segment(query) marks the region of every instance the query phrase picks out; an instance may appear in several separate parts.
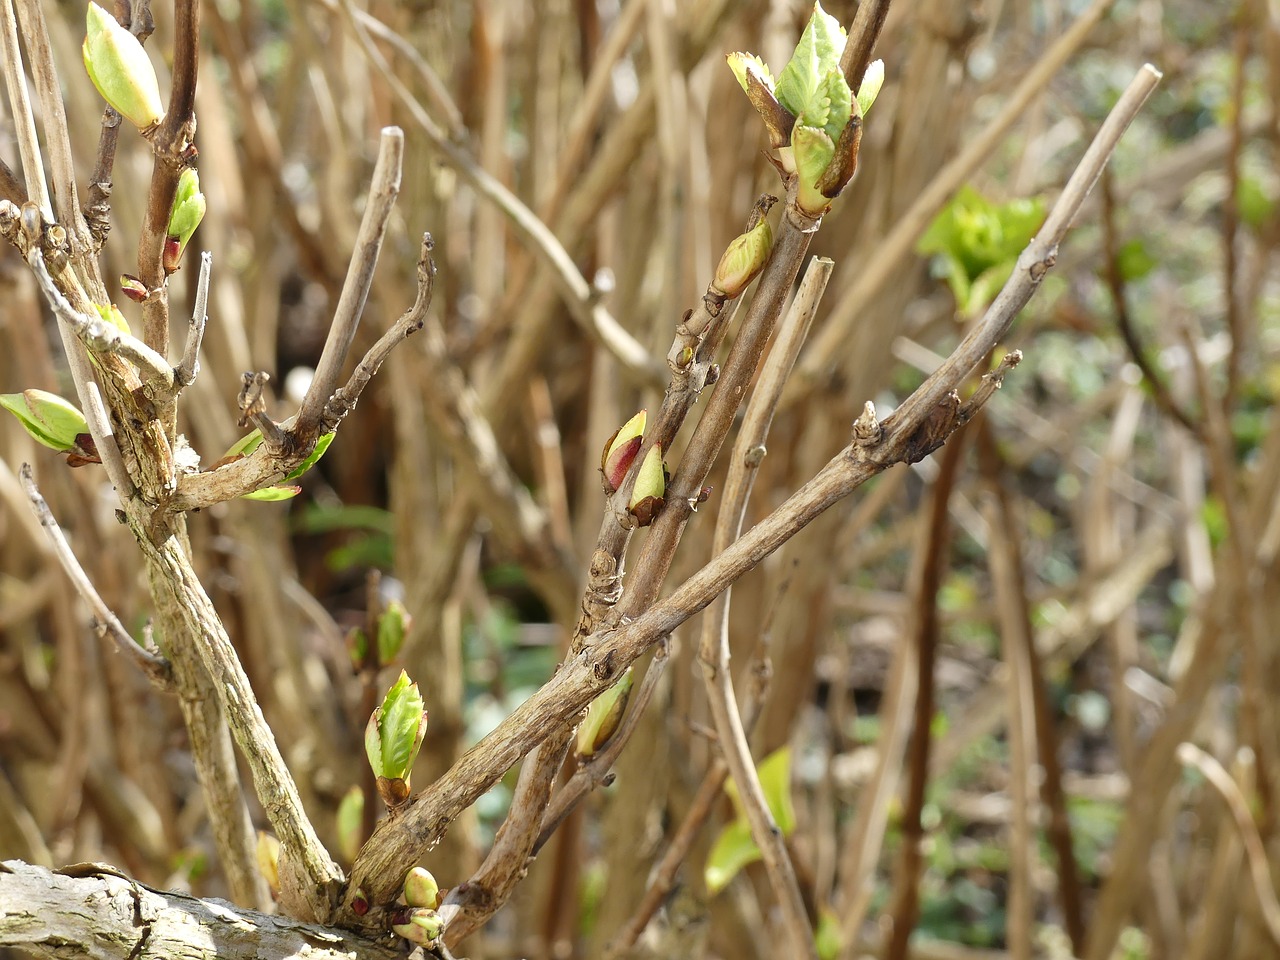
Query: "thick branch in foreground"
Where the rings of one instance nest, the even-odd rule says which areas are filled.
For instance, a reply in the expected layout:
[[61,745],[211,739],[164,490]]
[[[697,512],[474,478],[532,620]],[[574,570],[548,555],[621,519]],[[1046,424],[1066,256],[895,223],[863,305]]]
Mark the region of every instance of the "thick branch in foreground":
[[404,957],[402,952],[351,934],[239,908],[220,900],[201,900],[180,894],[159,892],[134,881],[105,864],[78,864],[56,872],[17,861],[0,862],[0,947],[19,946],[39,958],[80,956],[111,960],[139,957],[217,957],[221,960],[303,957],[313,960],[391,960]]

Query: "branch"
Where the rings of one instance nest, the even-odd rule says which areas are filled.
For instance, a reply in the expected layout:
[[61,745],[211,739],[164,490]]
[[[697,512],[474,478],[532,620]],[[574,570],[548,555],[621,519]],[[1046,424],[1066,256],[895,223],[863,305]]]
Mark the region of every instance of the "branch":
[[1182,764],[1195,767],[1220,794],[1227,805],[1241,838],[1249,863],[1251,880],[1268,933],[1276,944],[1280,946],[1280,906],[1272,880],[1266,849],[1247,800],[1239,786],[1215,758],[1190,742],[1183,742],[1177,749],[1177,757]]
[[[903,259],[910,255],[916,241],[949,198],[973,174],[1017,120],[1025,116],[1028,105],[1048,84],[1058,69],[1071,57],[1115,0],[1096,0],[1059,38],[1022,79],[1001,110],[986,127],[971,138],[958,155],[943,168],[895,223],[891,232],[876,244],[875,255],[860,267],[856,278],[837,302],[821,331],[816,335],[798,372],[798,385],[808,390],[820,381],[834,358],[842,357],[865,305],[876,297],[899,273]],[[788,402],[796,402],[801,391],[791,390]]]
[[207,307],[212,259],[211,253],[207,251],[201,253],[201,263],[195,292],[193,313],[190,322],[182,360],[174,371],[175,389],[179,390],[193,383],[199,372],[199,353],[208,320]]
[[30,200],[35,203],[46,219],[52,221],[53,213],[45,180],[43,160],[23,69],[23,61],[18,39],[18,28],[12,0],[0,0],[0,56],[9,100],[27,193]]
[[[709,604],[715,597],[836,502],[891,465],[935,448],[989,397],[1018,356],[1011,353],[967,404],[942,405],[995,346],[1055,261],[1057,246],[1120,136],[1161,76],[1148,64],[1137,75],[1102,126],[1036,239],[1030,244],[996,301],[948,360],[882,424],[870,404],[855,424],[853,441],[778,508],[690,578],[670,596],[630,622],[595,636],[581,651],[569,657],[558,673],[426,790],[416,795],[395,820],[383,822],[358,855],[340,913],[342,923],[373,930],[386,923],[386,908],[398,894],[404,874],[424,848],[440,838],[451,822],[529,751],[611,685],[637,657]],[[355,889],[361,889],[373,907],[362,919],[349,907]]]
[[163,251],[168,232],[168,224],[181,171],[194,156],[195,117],[194,109],[199,60],[200,0],[175,0],[173,30],[174,39],[171,94],[165,117],[150,135],[154,159],[143,227],[138,246],[138,277],[148,290],[158,291],[143,302],[143,340],[160,354],[167,354],[169,341],[169,313],[166,271],[163,264]]
[[403,952],[340,930],[310,925],[284,917],[238,908],[222,900],[201,900],[185,895],[154,890],[105,865],[85,863],[53,871],[14,860],[0,862],[0,947],[20,947],[38,958],[61,958],[72,954],[108,960],[127,960],[139,956],[172,957],[217,957],[223,960],[269,960],[298,957],[314,960],[403,960]]
[[391,212],[399,192],[403,162],[404,134],[400,128],[388,126],[382,129],[378,152],[364,212],[335,314],[314,376],[303,401],[293,428],[295,435],[305,439],[315,439],[324,407],[339,384],[339,379],[366,301]]
[[[808,918],[782,834],[770,811],[751,753],[743,720],[738,708],[730,670],[729,591],[725,591],[704,615],[699,653],[706,693],[726,766],[738,788],[748,823],[784,915],[784,923],[799,941],[813,943]],[[712,548],[713,556],[723,551],[739,534],[758,467],[765,454],[765,441],[784,386],[805,339],[834,264],[831,260],[815,259],[808,270],[754,390],[731,454],[723,504],[718,514]]]
[[43,258],[36,250],[28,259],[41,290],[57,315],[89,348],[99,355],[116,354],[132,363],[137,369],[148,389],[171,394],[174,387],[174,371],[165,358],[140,340],[98,317],[91,316],[77,310],[57,287],[49,273]]
[[170,690],[173,684],[172,666],[153,646],[145,647],[133,639],[104,601],[81,566],[35,482],[30,464],[23,463],[20,469],[20,478],[31,503],[32,508],[52,545],[55,554],[72,585],[86,602],[93,613],[97,632],[109,635],[121,652],[130,657],[158,690]]

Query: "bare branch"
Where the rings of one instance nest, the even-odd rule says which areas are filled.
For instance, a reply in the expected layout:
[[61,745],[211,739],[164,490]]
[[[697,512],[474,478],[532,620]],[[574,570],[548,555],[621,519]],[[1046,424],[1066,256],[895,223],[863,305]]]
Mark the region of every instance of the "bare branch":
[[317,433],[324,408],[336,388],[367,298],[389,218],[399,192],[403,161],[404,133],[399,127],[385,127],[381,133],[379,148],[364,212],[338,304],[317,369],[294,423],[293,431],[296,436],[312,439]]
[[119,650],[132,659],[158,689],[171,690],[173,682],[172,667],[153,645],[145,647],[131,636],[106,604],[81,566],[35,482],[30,464],[23,463],[20,469],[20,477],[34,512],[44,530],[67,577],[94,614],[96,630],[111,637]]
[[199,354],[208,319],[207,307],[212,259],[211,253],[206,251],[201,253],[201,263],[196,288],[193,313],[190,322],[182,360],[174,370],[175,387],[180,390],[194,382],[199,372]]

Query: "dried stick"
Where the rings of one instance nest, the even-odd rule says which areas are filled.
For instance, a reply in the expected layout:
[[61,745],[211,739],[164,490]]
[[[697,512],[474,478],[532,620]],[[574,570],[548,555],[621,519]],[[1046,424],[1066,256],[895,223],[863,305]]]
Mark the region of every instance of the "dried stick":
[[199,354],[208,318],[207,307],[212,259],[212,254],[205,250],[201,255],[201,263],[196,286],[193,311],[189,326],[182,359],[173,372],[175,388],[179,390],[194,382],[199,372]]
[[1235,781],[1215,758],[1191,742],[1184,742],[1177,748],[1177,758],[1183,765],[1195,767],[1220,794],[1227,805],[1240,835],[1249,864],[1252,883],[1269,934],[1274,942],[1280,947],[1280,901],[1277,897],[1264,844],[1250,809],[1249,802]]
[[350,0],[340,0],[347,22],[368,59],[379,71],[431,143],[478,193],[498,206],[533,249],[551,268],[574,318],[618,359],[624,370],[641,382],[651,386],[662,386],[666,371],[616,320],[601,301],[600,293],[584,278],[569,254],[546,224],[502,184],[477,164],[467,151],[447,138],[413,94],[393,72],[380,51],[373,44],[363,24],[355,17]]
[[131,636],[105,602],[80,564],[57,521],[35,483],[31,466],[25,463],[20,467],[20,477],[34,512],[52,545],[55,555],[72,585],[88,605],[94,616],[96,633],[110,636],[118,649],[133,661],[157,689],[168,690],[173,686],[172,666],[153,645],[144,646]]
[[385,127],[381,132],[378,152],[364,212],[340,297],[315,374],[304,398],[293,427],[295,436],[310,443],[319,435],[319,423],[323,410],[336,388],[366,301],[391,212],[399,192],[403,162],[404,134],[399,127]]
[[[728,767],[722,754],[716,754],[704,775],[684,819],[673,835],[661,859],[652,871],[650,881],[643,898],[630,918],[609,943],[605,955],[608,960],[614,960],[627,955],[675,886],[677,874],[707,819],[712,815],[728,774]],[[741,710],[743,725],[749,737],[758,719],[765,700],[772,674],[768,653],[768,639],[770,624],[766,623],[761,630],[756,649],[746,671],[750,679]],[[776,606],[770,609],[769,618],[773,613]]]
[[53,221],[53,214],[45,179],[44,165],[23,69],[23,60],[18,40],[18,27],[12,0],[0,0],[0,55],[3,59],[2,69],[8,94],[28,200],[35,203],[47,221]]
[[[355,863],[340,913],[341,923],[372,929],[385,922],[386,906],[398,895],[400,882],[423,848],[441,836],[452,820],[534,747],[615,681],[626,667],[832,505],[891,465],[921,458],[942,444],[952,431],[972,417],[1000,383],[1003,374],[1018,361],[1010,354],[997,370],[985,376],[978,393],[965,405],[949,398],[1005,334],[1055,261],[1057,247],[1123,132],[1161,76],[1149,64],[1141,70],[1109,114],[1040,231],[1021,257],[1000,295],[951,356],[886,421],[878,422],[870,404],[855,424],[854,441],[774,511],[672,593],[633,620],[592,638],[582,651],[568,658],[558,673],[426,790],[416,795],[394,822],[386,820],[366,843]],[[374,907],[362,918],[350,909],[351,898],[359,887]]]
[[1009,796],[1012,808],[1012,823],[1009,835],[1010,862],[1006,938],[1013,960],[1031,960],[1033,896],[1031,872],[1034,850],[1031,807],[1034,796],[1028,777],[1036,759],[1033,732],[1034,717],[1030,686],[1028,655],[1034,641],[1025,612],[1027,602],[1019,569],[1022,561],[1018,535],[1007,505],[996,490],[1000,480],[989,476],[987,501],[983,510],[990,532],[989,564],[995,595],[1003,658],[1007,666],[1006,700],[1009,746]]
[[965,445],[963,434],[944,448],[931,496],[927,523],[921,543],[922,561],[913,604],[916,614],[913,625],[916,674],[916,694],[908,759],[908,775],[902,822],[902,845],[896,872],[891,927],[884,955],[887,960],[906,960],[909,937],[918,919],[920,873],[922,862],[923,824],[921,819],[928,779],[934,705],[934,671],[939,632],[938,595],[948,569],[951,534],[949,506]]
[[[730,672],[729,604],[730,593],[727,589],[704,614],[699,652],[709,705],[726,765],[737,786],[753,836],[784,915],[784,924],[799,941],[813,942],[807,915],[783,836],[770,811],[751,755]],[[765,441],[783,389],[805,339],[833,266],[832,260],[815,259],[808,270],[760,376],[731,453],[724,497],[713,536],[712,555],[718,554],[739,536],[757,469],[765,453]]]
[[1221,238],[1223,249],[1223,293],[1225,300],[1227,328],[1231,339],[1226,368],[1226,387],[1223,405],[1225,410],[1232,410],[1237,396],[1243,356],[1247,348],[1245,318],[1237,285],[1239,266],[1237,239],[1240,223],[1238,196],[1243,138],[1245,79],[1251,37],[1254,28],[1249,23],[1249,4],[1239,3],[1236,10],[1233,50],[1234,67],[1231,90],[1231,116],[1229,150],[1226,164],[1227,191],[1222,204]]
[[[798,385],[807,390],[820,381],[832,358],[841,356],[866,303],[871,302],[896,275],[920,235],[957,188],[967,181],[1009,130],[1023,116],[1029,104],[1051,80],[1058,69],[1072,56],[1115,0],[1096,0],[1035,64],[1022,79],[1001,110],[936,176],[899,218],[887,236],[877,243],[875,255],[860,268],[854,281],[835,304],[821,331],[817,334],[798,370]],[[789,392],[788,403],[801,399],[798,390]]]
[[72,235],[70,257],[80,281],[90,287],[95,301],[106,302],[97,261],[93,254],[91,236],[79,208],[75,172],[63,97],[52,55],[42,4],[37,0],[18,0],[25,44],[30,60],[30,68],[41,110],[42,124],[49,155],[52,192],[57,203],[56,215],[59,223]]

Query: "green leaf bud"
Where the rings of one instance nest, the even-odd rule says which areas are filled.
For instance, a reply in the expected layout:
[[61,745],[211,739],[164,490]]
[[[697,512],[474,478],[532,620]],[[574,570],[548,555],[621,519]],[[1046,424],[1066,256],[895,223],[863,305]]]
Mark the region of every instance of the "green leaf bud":
[[89,433],[86,419],[76,407],[59,396],[40,389],[29,389],[20,393],[0,395],[0,406],[12,413],[31,437],[43,445],[62,452],[71,452],[76,449],[78,436]]
[[[169,273],[176,269],[178,260],[206,212],[206,198],[200,190],[198,173],[193,167],[186,167],[180,175],[167,227],[168,241],[165,252],[165,268]],[[168,248],[176,238],[177,244],[176,252],[171,256]]]
[[379,664],[385,666],[395,659],[402,647],[408,631],[412,624],[412,619],[401,602],[392,600],[383,614],[377,618],[377,639]]
[[830,201],[821,191],[818,185],[834,155],[835,145],[831,137],[822,129],[797,123],[792,132],[792,144],[798,180],[797,205],[804,214],[815,218],[823,215],[829,207]]
[[154,68],[139,40],[96,3],[89,3],[86,16],[86,36],[82,48],[83,61],[89,77],[108,104],[144,132],[155,125],[165,116]]
[[608,743],[621,723],[633,684],[633,672],[629,667],[618,682],[595,699],[588,708],[587,715],[577,730],[577,753],[584,758],[593,756]]
[[662,458],[662,450],[660,445],[655,443],[647,453],[637,475],[628,509],[635,518],[639,527],[648,526],[664,504],[666,473]]
[[765,266],[771,251],[773,238],[769,222],[762,218],[754,228],[738,236],[728,245],[717,266],[713,283],[716,288],[731,298],[737,297]]
[[404,896],[407,903],[412,907],[423,907],[434,909],[439,906],[441,895],[439,887],[433,875],[423,867],[418,866],[411,869],[406,876],[404,887]]
[[423,741],[427,727],[427,714],[416,683],[411,682],[406,672],[402,670],[379,707],[374,710],[366,727],[365,738],[366,753],[376,778],[379,792],[388,806],[394,808],[408,799],[412,766]]

